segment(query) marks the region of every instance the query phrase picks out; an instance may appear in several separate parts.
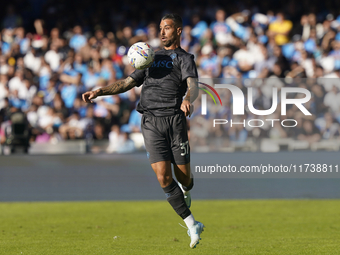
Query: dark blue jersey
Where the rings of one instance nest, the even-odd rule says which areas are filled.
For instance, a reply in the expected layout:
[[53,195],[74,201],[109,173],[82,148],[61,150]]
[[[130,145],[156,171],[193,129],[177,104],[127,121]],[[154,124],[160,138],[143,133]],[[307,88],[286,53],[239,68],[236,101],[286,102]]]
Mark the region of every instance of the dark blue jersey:
[[143,70],[137,70],[130,75],[138,84],[138,86],[143,85],[141,93],[141,98],[139,103],[137,106],[137,110],[141,113],[146,113],[148,112],[156,116],[168,116],[173,115],[179,112],[182,101],[187,89],[187,84],[186,79],[189,77],[197,78],[198,77],[193,55],[188,53],[181,48],[177,48],[174,50],[167,50],[163,49],[155,53],[155,60],[153,64],[150,68]]

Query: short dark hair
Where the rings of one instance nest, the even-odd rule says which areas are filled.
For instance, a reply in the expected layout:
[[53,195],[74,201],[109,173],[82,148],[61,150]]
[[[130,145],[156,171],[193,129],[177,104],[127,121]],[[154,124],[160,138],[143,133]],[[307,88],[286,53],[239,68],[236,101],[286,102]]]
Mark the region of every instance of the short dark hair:
[[171,19],[174,23],[176,27],[182,27],[182,19],[180,15],[176,14],[172,13],[174,14],[167,14],[162,17],[162,20],[169,19]]

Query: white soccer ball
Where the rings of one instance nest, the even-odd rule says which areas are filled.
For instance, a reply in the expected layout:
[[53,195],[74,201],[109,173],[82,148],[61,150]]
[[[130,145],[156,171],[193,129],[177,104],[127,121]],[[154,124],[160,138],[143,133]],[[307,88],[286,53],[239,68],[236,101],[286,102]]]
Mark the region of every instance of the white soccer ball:
[[151,46],[146,43],[142,42],[138,42],[138,43],[133,44],[130,48],[127,55],[128,57],[129,62],[134,68],[139,69],[145,69],[151,66],[154,60],[155,54],[155,53]]

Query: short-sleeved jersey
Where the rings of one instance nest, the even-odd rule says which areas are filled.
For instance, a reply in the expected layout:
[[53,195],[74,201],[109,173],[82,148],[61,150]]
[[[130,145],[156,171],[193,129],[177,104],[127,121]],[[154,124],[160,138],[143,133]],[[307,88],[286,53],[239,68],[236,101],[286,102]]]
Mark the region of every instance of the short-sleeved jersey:
[[137,70],[130,75],[138,84],[138,86],[143,84],[140,101],[137,106],[137,111],[141,113],[145,113],[149,112],[155,116],[168,116],[173,115],[179,112],[182,101],[187,89],[187,85],[186,78],[191,77],[198,78],[197,69],[194,60],[194,56],[188,53],[181,48],[177,48],[174,50],[167,50],[163,49],[155,53],[155,60],[153,64],[150,68],[143,70]]

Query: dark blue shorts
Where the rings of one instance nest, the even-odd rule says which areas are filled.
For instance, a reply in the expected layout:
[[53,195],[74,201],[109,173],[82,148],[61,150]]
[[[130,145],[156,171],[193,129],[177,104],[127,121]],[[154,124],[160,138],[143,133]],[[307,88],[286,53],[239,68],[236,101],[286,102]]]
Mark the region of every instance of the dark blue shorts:
[[161,161],[166,161],[170,160],[173,164],[180,165],[184,165],[190,162],[190,148],[188,138],[188,134],[186,118],[183,112],[170,116],[158,117],[148,114],[143,114],[142,119],[141,126],[148,157],[151,164]]

